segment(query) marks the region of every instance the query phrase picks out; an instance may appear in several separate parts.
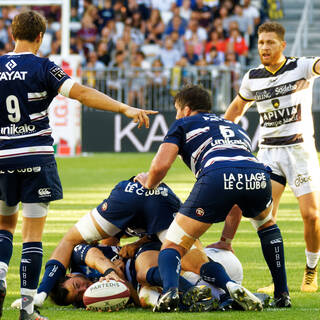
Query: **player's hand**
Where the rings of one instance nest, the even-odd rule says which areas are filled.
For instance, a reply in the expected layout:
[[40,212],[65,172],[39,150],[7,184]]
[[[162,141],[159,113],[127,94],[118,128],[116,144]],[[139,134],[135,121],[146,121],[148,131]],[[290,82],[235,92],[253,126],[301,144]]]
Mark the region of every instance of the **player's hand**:
[[104,280],[108,281],[113,280],[118,281],[122,281],[124,280],[120,278],[114,270],[112,273],[111,271],[108,275],[100,277],[99,280],[99,282],[102,282]]
[[137,249],[137,247],[134,243],[130,243],[123,246],[120,251],[119,254],[122,258],[127,258],[125,259],[133,258]]
[[138,174],[137,174],[134,179],[134,181],[138,181],[142,186],[146,188],[146,185],[148,177],[148,171],[147,173],[143,172],[142,172]]
[[219,241],[214,243],[213,243],[207,246],[206,248],[214,248],[226,250],[230,251],[234,253],[234,251],[232,247],[231,243],[227,243],[223,241]]
[[134,119],[132,120],[136,123],[138,123],[138,128],[141,128],[144,124],[146,128],[149,128],[149,119],[148,115],[155,114],[159,113],[158,112],[158,111],[149,110],[145,110],[137,108],[131,107],[130,106],[124,110],[123,114],[128,117]]

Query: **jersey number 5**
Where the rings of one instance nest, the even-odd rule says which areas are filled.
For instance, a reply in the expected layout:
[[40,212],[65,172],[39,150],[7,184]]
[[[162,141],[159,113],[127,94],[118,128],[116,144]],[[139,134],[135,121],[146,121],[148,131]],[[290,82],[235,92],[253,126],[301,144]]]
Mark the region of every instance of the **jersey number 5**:
[[19,101],[17,97],[14,95],[9,95],[6,99],[6,105],[8,113],[9,113],[8,118],[11,122],[15,123],[19,122],[21,118],[21,114],[19,105]]

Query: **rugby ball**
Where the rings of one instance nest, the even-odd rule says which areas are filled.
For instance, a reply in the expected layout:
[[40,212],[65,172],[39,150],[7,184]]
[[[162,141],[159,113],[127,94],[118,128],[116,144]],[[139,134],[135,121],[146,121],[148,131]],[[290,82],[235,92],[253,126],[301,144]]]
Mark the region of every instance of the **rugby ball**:
[[86,307],[91,310],[96,310],[109,311],[118,310],[124,307],[128,301],[130,296],[130,292],[128,288],[125,283],[118,281],[112,280],[108,281],[104,280],[103,281],[95,283],[88,287],[85,292],[83,296],[83,302]]

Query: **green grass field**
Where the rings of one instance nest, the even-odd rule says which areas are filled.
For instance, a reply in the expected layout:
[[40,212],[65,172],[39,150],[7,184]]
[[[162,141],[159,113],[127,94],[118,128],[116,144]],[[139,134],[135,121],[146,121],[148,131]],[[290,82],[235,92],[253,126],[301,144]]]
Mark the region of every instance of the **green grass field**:
[[[277,320],[286,319],[320,319],[320,298],[319,293],[308,294],[299,292],[305,263],[303,232],[303,226],[300,216],[297,203],[290,190],[286,190],[280,208],[278,223],[282,231],[285,245],[286,261],[288,280],[293,306],[290,310],[274,309],[268,309],[258,314],[254,312],[232,312],[196,313],[154,314],[150,311],[132,308],[112,313],[103,313],[78,310],[68,307],[57,307],[47,300],[41,312],[51,320],[100,319],[136,319],[140,320],[165,319],[246,319],[264,319],[277,318]],[[102,154],[86,157],[57,159],[60,175],[64,189],[64,199],[52,203],[48,217],[43,240],[44,250],[44,265],[54,248],[67,230],[82,216],[104,199],[118,181],[126,179],[142,171],[147,171],[153,154]],[[262,256],[259,240],[249,221],[244,219],[241,223],[233,244],[233,248],[243,265],[244,273],[244,286],[253,291],[270,282],[269,272]],[[19,265],[21,250],[21,220],[19,223],[14,240],[14,251],[8,274],[8,291],[4,308],[3,320],[19,319],[18,310],[11,310],[10,305],[19,295]],[[185,200],[195,180],[192,175],[180,160],[177,160],[165,180],[183,201]],[[223,224],[216,224],[203,236],[202,240],[205,245],[218,241]]]

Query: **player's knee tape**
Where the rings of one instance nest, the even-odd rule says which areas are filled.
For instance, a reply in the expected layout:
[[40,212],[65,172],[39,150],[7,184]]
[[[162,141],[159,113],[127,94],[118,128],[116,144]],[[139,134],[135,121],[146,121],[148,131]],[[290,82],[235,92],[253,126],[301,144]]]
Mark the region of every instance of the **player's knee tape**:
[[24,217],[31,218],[39,218],[44,217],[47,215],[49,206],[49,203],[22,203],[22,214]]
[[254,228],[257,230],[264,224],[272,219],[272,208],[270,208],[270,211],[266,217],[262,220],[256,220],[252,218],[250,218],[250,220]]
[[191,248],[196,240],[197,239],[189,235],[180,227],[176,221],[175,219],[171,224],[168,230],[166,235],[166,239],[188,250]]
[[109,236],[114,236],[122,230],[118,228],[118,227],[111,223],[100,215],[96,208],[91,211],[92,215],[97,223],[104,232]]
[[102,238],[102,237],[96,228],[92,217],[90,213],[89,213],[84,216],[77,222],[75,226],[85,241],[90,243],[90,242],[103,239]]
[[19,204],[18,204],[14,206],[8,206],[5,202],[5,201],[0,200],[0,215],[6,216],[10,216],[15,214],[19,209]]

